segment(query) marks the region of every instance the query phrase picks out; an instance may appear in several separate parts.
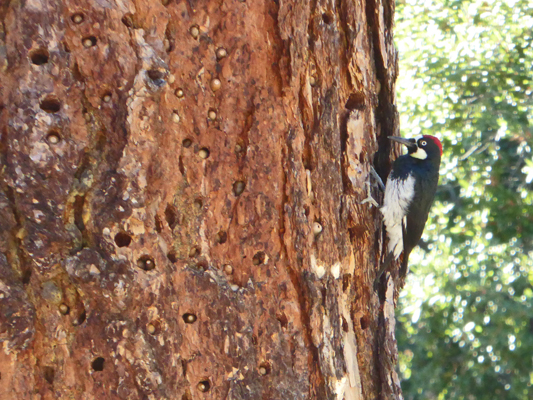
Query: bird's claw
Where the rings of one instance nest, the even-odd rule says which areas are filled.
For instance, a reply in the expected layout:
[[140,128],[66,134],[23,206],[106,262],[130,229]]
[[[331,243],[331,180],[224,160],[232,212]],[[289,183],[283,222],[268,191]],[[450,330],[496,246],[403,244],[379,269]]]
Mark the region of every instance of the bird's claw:
[[370,206],[380,207],[376,200],[372,197],[371,192],[371,188],[372,186],[369,181],[365,182],[365,186],[367,187],[367,198],[366,198],[359,203],[360,204],[362,205],[366,203],[370,203]]
[[[370,179],[364,183],[367,188],[367,198],[366,198],[359,203],[362,205],[366,203],[370,203],[370,206],[374,206],[379,208],[379,203],[373,198],[371,194],[371,190],[373,185],[370,183]],[[375,180],[382,191],[385,191],[385,185],[384,185],[382,180],[375,170],[373,166],[371,166],[370,169],[370,174]]]

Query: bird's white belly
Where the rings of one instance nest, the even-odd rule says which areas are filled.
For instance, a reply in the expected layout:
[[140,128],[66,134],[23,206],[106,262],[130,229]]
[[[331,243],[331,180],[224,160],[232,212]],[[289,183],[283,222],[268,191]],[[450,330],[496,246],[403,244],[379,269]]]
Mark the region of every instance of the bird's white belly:
[[411,175],[403,180],[388,178],[385,190],[384,204],[380,211],[383,215],[388,237],[389,238],[388,251],[394,253],[394,257],[397,259],[403,250],[402,223],[407,214],[409,206],[414,196],[415,178]]

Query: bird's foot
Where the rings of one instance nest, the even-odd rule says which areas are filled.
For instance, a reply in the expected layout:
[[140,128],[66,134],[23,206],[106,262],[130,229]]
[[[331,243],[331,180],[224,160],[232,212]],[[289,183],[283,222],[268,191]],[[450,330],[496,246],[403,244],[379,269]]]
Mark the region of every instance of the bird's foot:
[[[379,207],[379,203],[372,197],[371,190],[374,185],[370,182],[370,179],[364,183],[367,188],[367,198],[366,198],[359,203],[360,204],[370,203],[370,207],[371,206]],[[370,170],[370,174],[375,180],[380,189],[383,191],[385,190],[385,186],[379,175],[378,175],[373,166],[371,166]]]
[[376,200],[372,197],[371,190],[372,186],[370,182],[366,181],[368,182],[365,182],[365,186],[367,187],[367,197],[358,204],[361,204],[362,205],[366,203],[370,203],[370,206],[380,207]]

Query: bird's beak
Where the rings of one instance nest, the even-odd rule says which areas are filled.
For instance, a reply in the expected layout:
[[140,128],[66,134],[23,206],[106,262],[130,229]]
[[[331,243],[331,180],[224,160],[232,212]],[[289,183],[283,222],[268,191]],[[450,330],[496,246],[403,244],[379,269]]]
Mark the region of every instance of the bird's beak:
[[389,139],[404,145],[411,149],[415,149],[417,148],[416,141],[415,139],[407,139],[400,137],[398,137],[390,136]]

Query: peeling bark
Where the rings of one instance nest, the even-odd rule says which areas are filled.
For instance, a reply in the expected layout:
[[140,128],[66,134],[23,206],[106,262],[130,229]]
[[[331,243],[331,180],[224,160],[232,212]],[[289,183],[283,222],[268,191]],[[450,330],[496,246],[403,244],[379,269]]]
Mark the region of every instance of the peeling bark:
[[381,300],[372,287],[383,247],[380,211],[361,201],[371,192],[376,199],[381,196],[368,175],[372,164],[384,178],[390,166],[390,146],[385,137],[398,133],[398,120],[394,106],[397,57],[392,41],[393,2],[348,0],[335,2],[166,0],[160,1],[62,1],[28,0],[24,2],[7,1],[0,5],[0,344],[0,398],[5,399],[252,399],[382,399],[402,398],[395,367],[397,359],[394,326],[396,274],[388,278]]

